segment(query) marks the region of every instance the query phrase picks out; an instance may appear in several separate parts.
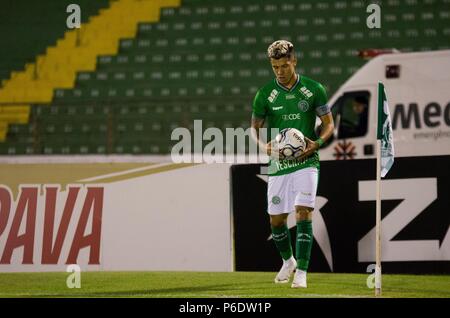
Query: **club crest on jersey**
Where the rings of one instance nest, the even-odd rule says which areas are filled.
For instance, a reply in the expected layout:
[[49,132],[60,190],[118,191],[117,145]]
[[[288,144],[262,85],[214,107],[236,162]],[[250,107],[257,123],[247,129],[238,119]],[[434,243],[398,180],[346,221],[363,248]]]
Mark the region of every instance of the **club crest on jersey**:
[[304,86],[303,85],[300,89],[300,92],[305,96],[308,98],[311,98],[313,95],[313,93],[308,89]]
[[299,101],[298,105],[299,111],[300,109],[303,113],[304,112],[308,111],[309,107],[309,103],[305,100],[301,100],[302,101]]
[[276,89],[273,89],[269,97],[268,98],[269,102],[273,103],[276,99],[279,93]]
[[276,205],[279,204],[280,204],[281,200],[282,199],[278,196],[273,196],[272,199],[272,203]]

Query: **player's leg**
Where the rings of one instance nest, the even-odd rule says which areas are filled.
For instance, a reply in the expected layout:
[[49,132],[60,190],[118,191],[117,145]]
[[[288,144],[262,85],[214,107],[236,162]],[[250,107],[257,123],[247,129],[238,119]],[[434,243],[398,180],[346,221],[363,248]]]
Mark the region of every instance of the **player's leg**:
[[270,218],[270,223],[272,234],[272,238],[280,255],[283,260],[283,264],[275,279],[275,283],[287,283],[289,280],[297,265],[293,255],[290,234],[287,224],[287,218],[289,213],[289,206],[292,206],[293,197],[289,195],[289,191],[286,191],[287,187],[287,178],[284,176],[276,176],[272,177],[269,177],[268,188],[268,211]]
[[289,230],[287,226],[287,219],[288,213],[283,213],[279,215],[270,215],[270,222],[273,240],[283,260],[288,260],[294,255],[292,250],[290,234]]
[[313,208],[309,207],[301,206],[296,205],[296,210],[297,231],[296,240],[296,251],[297,267],[291,287],[296,288],[302,287],[305,288],[307,287],[307,282],[306,277],[310,259],[311,251],[313,243],[312,218],[312,214]]
[[312,218],[313,207],[299,206],[297,204],[296,209],[297,232],[296,243],[296,257],[298,261],[297,268],[304,271],[308,271],[310,257],[313,241]]
[[318,180],[318,170],[315,168],[307,168],[299,171],[294,182],[294,187],[296,192],[295,205],[297,226],[296,247],[297,269],[292,286],[293,287],[306,287],[306,274],[308,269],[313,241],[312,218],[312,212],[314,209],[316,195]]
[[275,278],[275,283],[288,283],[292,275],[295,271],[297,267],[297,263],[293,255],[291,243],[291,239],[289,230],[287,226],[287,212],[279,215],[270,215],[270,220],[273,240],[283,260],[282,266]]

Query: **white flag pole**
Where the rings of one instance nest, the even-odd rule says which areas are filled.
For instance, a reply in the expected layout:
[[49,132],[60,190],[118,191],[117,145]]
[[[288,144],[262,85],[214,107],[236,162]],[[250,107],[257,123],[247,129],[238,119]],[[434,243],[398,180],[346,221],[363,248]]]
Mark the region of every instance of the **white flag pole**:
[[376,166],[377,164],[376,173],[376,236],[375,240],[376,242],[375,246],[376,250],[376,256],[375,279],[375,296],[381,296],[381,140],[377,139],[376,154]]
[[375,297],[381,296],[381,130],[383,123],[381,123],[383,107],[384,107],[384,99],[382,95],[384,93],[384,89],[383,84],[379,81],[378,86],[377,124],[376,157],[376,229],[375,246],[376,252],[375,281]]

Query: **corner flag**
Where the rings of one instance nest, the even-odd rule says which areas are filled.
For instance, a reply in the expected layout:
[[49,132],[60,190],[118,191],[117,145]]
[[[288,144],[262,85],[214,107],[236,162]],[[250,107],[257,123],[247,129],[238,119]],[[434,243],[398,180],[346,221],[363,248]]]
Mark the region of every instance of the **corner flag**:
[[385,176],[392,166],[394,161],[394,149],[392,128],[388,104],[385,91],[384,86],[380,81],[378,84],[378,110],[377,133],[376,161],[377,165],[376,172],[376,222],[375,245],[376,255],[375,278],[375,296],[380,296],[381,294],[382,277],[381,268],[381,177],[385,177]]
[[385,177],[388,172],[392,166],[394,162],[394,149],[392,127],[389,109],[385,91],[384,86],[380,81],[378,84],[378,112],[377,135],[377,139],[381,141],[381,177]]

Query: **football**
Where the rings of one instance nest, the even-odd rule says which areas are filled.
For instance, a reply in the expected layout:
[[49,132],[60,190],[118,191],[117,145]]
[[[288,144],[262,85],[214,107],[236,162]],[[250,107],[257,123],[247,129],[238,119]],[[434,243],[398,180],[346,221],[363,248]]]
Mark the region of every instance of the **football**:
[[285,128],[279,132],[275,139],[276,144],[276,148],[278,149],[280,155],[280,159],[286,160],[290,160],[298,158],[304,151],[306,147],[306,144],[303,133],[297,129],[293,128]]

